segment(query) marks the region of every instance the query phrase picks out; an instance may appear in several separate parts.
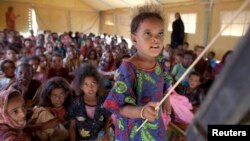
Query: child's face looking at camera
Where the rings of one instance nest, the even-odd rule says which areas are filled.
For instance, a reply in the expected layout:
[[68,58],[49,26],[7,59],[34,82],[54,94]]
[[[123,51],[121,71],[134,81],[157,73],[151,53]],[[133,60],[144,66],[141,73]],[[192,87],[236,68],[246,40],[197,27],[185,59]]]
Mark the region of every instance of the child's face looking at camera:
[[18,84],[26,86],[29,85],[30,82],[32,78],[32,72],[30,72],[29,68],[22,66],[21,66],[17,68],[16,71],[16,79],[17,79],[16,81]]
[[35,54],[38,55],[42,55],[43,53],[42,49],[36,49]]
[[56,69],[61,69],[62,67],[62,61],[61,57],[55,56],[53,56],[52,59],[52,67]]
[[7,50],[6,57],[6,58],[10,60],[15,61],[17,60],[17,56],[15,55],[17,55],[15,51],[11,50]]
[[139,54],[143,54],[145,56],[151,57],[155,57],[159,55],[161,52],[163,48],[164,30],[164,28],[163,21],[159,19],[154,17],[149,17],[151,18],[147,18],[141,22],[138,28],[135,33],[132,34],[131,37],[134,44],[137,48]]
[[40,64],[41,63],[37,60],[33,59],[34,60],[29,60],[29,62],[28,63],[32,66],[34,71],[36,72]]
[[88,59],[95,59],[96,53],[97,52],[91,51],[90,54],[90,58]]
[[50,43],[48,43],[46,47],[47,51],[50,53],[54,52],[53,51],[53,45]]
[[55,108],[57,108],[62,107],[66,97],[66,93],[65,93],[64,89],[60,88],[57,88],[53,89],[50,96],[51,102]]
[[112,52],[107,52],[106,56],[105,57],[106,62],[108,62],[108,63],[112,61],[113,57],[113,56]]
[[92,77],[88,76],[86,77],[85,77],[82,83],[82,84],[81,88],[84,93],[84,94],[93,96],[93,95],[95,96],[97,92],[98,88],[98,84],[94,78]]
[[186,55],[188,54],[184,55],[182,62],[183,62],[182,65],[186,68],[190,66],[192,64],[193,60],[193,56],[191,55]]
[[189,87],[193,89],[198,87],[201,83],[200,81],[200,77],[196,75],[191,75],[189,78]]
[[45,56],[41,56],[40,59],[40,65],[42,66],[46,66],[48,64],[47,61],[46,57]]
[[23,127],[26,123],[26,115],[25,102],[22,96],[16,96],[10,99],[9,100],[7,106],[7,112],[11,119],[15,121],[18,125],[18,126]]
[[4,66],[4,70],[3,71],[7,77],[13,78],[15,75],[15,66],[11,63],[5,63]]
[[76,53],[73,48],[68,48],[68,49],[67,53],[69,58],[72,59],[76,58]]

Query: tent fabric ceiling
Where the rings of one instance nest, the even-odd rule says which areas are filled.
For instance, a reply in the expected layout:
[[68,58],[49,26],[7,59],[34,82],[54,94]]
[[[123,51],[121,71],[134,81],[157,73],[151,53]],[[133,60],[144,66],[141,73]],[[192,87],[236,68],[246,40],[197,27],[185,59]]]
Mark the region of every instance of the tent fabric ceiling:
[[[151,2],[148,0],[81,0],[81,1],[90,6],[96,9],[101,11],[106,10],[120,8],[133,7],[138,5],[142,5],[148,2]],[[190,2],[195,0],[154,0],[153,2],[162,4],[171,3],[186,2]]]

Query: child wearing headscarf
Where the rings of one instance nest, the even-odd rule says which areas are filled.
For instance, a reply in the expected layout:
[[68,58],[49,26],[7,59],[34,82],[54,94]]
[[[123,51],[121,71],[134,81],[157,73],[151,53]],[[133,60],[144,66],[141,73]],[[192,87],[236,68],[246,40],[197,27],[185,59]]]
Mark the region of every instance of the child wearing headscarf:
[[31,141],[31,139],[29,135],[23,132],[23,130],[26,125],[26,110],[24,106],[25,102],[21,94],[17,91],[11,89],[11,90],[2,91],[0,94],[0,140],[3,141]]

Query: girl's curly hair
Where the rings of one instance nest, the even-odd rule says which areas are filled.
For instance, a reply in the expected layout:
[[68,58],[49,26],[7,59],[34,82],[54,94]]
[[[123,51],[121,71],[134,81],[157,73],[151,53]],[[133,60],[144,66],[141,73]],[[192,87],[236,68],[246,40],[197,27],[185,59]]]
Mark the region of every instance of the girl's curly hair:
[[162,21],[163,22],[164,22],[163,9],[161,6],[162,5],[156,4],[147,4],[145,5],[133,8],[132,11],[133,14],[132,19],[130,26],[130,31],[132,34],[136,33],[137,30],[141,22],[142,22],[146,19],[151,18],[153,17],[158,19]]
[[99,73],[96,68],[89,64],[85,64],[85,65],[77,69],[74,74],[74,79],[72,83],[73,84],[72,87],[75,91],[76,93],[76,95],[80,95],[83,94],[82,90],[80,89],[83,83],[83,80],[87,77],[93,77],[94,79],[98,84],[98,92],[96,93],[100,94],[102,93],[103,85],[103,81],[100,74]]

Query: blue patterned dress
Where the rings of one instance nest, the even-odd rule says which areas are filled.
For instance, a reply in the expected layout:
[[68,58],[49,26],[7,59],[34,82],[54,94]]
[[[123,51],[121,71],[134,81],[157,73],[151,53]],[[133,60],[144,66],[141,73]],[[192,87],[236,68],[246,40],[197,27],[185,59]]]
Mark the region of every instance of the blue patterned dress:
[[159,102],[163,97],[165,92],[169,86],[169,81],[171,78],[168,72],[162,63],[157,62],[155,66],[151,70],[146,70],[138,69],[135,65],[130,62],[126,60],[127,61],[123,61],[118,71],[118,76],[116,80],[115,84],[105,101],[103,106],[113,113],[115,117],[114,123],[115,125],[115,139],[121,141],[166,141],[166,131],[163,122],[161,118],[158,113],[157,119],[153,122],[147,122],[140,131],[136,133],[136,129],[145,121],[140,118],[134,118],[134,119],[122,117],[119,112],[120,108],[126,105],[130,105],[141,106],[145,105],[149,102]]

